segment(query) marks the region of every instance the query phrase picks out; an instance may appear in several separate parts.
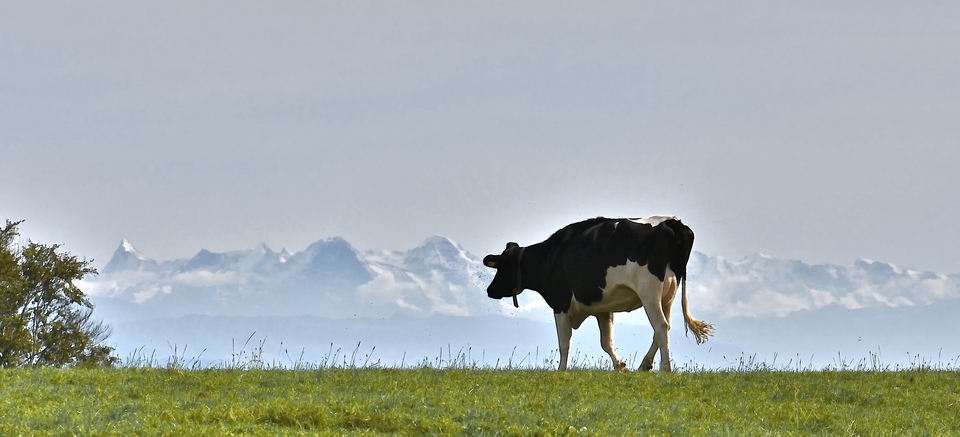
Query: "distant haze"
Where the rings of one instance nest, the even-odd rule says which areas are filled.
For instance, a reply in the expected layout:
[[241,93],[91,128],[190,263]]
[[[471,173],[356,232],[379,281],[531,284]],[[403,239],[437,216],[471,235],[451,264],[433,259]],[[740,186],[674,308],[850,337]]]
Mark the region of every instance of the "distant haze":
[[861,257],[925,271],[960,274],[960,170],[960,2],[758,2],[498,2],[458,3],[425,1],[268,3],[206,2],[6,2],[0,20],[0,219],[24,220],[23,235],[92,259],[102,268],[124,237],[153,259],[190,258],[201,248],[216,252],[266,245],[299,253],[316,240],[340,236],[362,250],[412,248],[434,233],[449,236],[477,255],[501,251],[505,242],[536,243],[567,223],[594,216],[678,215],[697,232],[696,250],[734,260],[760,251],[782,259],[849,265]]
[[[527,365],[537,356],[554,358],[556,341],[552,312],[536,291],[526,291],[519,296],[520,308],[513,308],[510,299],[490,300],[484,290],[491,274],[478,258],[448,238],[435,236],[406,251],[357,251],[343,238],[316,241],[301,253],[277,252],[266,246],[222,253],[203,250],[190,259],[158,261],[146,257],[124,240],[98,278],[80,282],[95,304],[97,315],[116,329],[111,340],[122,357],[138,351],[162,357],[187,346],[210,362],[229,359],[246,337],[269,341],[270,356],[287,360],[283,351],[303,351],[307,361],[320,362],[333,346],[375,348],[388,366],[437,354],[439,348],[468,351],[491,361],[529,355]],[[953,334],[960,328],[960,319],[953,316],[960,307],[960,276],[904,269],[878,261],[859,260],[851,266],[813,265],[760,255],[733,262],[695,252],[688,263],[690,311],[718,327],[714,337],[702,347],[684,333],[675,301],[670,346],[678,363],[692,361],[715,368],[728,366],[744,354],[770,363],[774,357],[824,366],[839,359],[857,361],[879,353],[889,365],[923,362],[956,365],[960,356]],[[617,348],[630,357],[647,349],[652,333],[644,311],[617,314]],[[591,321],[579,328],[575,350],[591,355],[599,353],[597,325]]]

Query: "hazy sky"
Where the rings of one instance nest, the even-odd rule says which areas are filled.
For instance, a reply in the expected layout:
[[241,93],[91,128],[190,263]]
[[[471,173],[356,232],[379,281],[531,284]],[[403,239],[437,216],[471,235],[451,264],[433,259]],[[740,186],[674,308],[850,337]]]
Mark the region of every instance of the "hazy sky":
[[594,216],[678,215],[697,232],[696,250],[735,259],[754,252],[818,263],[850,264],[859,257],[944,273],[960,271],[960,2],[851,1],[847,2],[363,2],[0,2],[0,219],[25,219],[23,235],[94,259],[101,268],[124,236],[156,260],[192,256],[202,248],[217,251],[250,248],[261,242],[296,251],[321,238],[342,236],[360,249],[409,249],[434,233],[452,237],[476,255],[500,251],[507,241],[535,244],[566,223]]

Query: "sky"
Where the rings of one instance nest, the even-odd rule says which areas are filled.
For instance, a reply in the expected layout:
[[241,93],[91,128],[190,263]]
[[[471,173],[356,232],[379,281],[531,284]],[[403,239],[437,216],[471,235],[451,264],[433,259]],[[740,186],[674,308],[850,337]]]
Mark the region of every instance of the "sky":
[[695,250],[732,259],[759,252],[781,258],[846,265],[861,257],[945,274],[960,273],[960,18],[960,3],[943,1],[665,2],[392,1],[312,2],[16,2],[0,0],[0,220],[23,220],[22,236],[62,248],[103,266],[124,237],[153,259],[188,258],[203,248],[220,252],[266,245],[297,251],[320,239],[341,236],[359,249],[410,249],[434,233],[450,237],[474,254],[499,253],[507,241],[534,244],[568,223],[595,216],[678,215],[696,232]]

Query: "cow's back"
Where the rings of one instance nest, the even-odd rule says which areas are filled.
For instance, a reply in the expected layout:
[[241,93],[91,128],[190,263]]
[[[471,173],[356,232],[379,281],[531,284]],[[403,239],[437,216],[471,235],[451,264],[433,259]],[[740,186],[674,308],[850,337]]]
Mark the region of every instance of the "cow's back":
[[602,300],[608,268],[626,265],[629,261],[645,267],[662,282],[668,265],[679,279],[685,278],[687,261],[692,250],[693,232],[676,218],[669,218],[653,224],[633,221],[628,219],[613,219],[600,217],[572,224],[556,232],[546,242],[552,246],[550,263],[554,265],[552,276],[556,282],[554,289],[556,302],[547,302],[556,310],[563,311],[573,297],[586,306]]

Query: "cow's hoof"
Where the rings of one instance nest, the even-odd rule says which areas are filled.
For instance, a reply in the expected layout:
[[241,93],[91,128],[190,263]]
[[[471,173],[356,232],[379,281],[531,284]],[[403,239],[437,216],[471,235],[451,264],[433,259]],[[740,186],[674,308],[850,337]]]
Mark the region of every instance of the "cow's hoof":
[[651,371],[653,367],[653,362],[652,358],[645,358],[645,359],[641,361],[640,367],[637,369],[640,371]]
[[616,370],[620,372],[629,372],[629,370],[625,362],[621,362],[616,366]]

